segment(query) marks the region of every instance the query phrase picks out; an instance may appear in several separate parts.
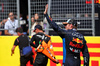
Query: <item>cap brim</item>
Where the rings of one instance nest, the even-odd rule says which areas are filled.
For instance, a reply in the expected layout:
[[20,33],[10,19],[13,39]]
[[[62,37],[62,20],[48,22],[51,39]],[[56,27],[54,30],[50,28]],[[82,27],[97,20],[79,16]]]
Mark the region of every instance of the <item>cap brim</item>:
[[[34,29],[33,31],[34,33],[36,29]],[[43,30],[42,30],[43,32],[45,31]]]
[[62,22],[62,24],[69,24],[66,22]]

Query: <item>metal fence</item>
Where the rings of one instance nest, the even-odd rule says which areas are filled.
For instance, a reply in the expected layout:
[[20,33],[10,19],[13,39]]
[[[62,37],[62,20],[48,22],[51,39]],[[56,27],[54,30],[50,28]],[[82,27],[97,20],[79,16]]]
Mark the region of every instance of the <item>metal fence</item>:
[[[29,15],[29,20],[30,18],[29,22],[30,20],[29,24],[30,22],[30,27],[29,25],[30,29],[29,27],[30,33],[31,36],[31,31],[33,30],[31,22],[31,18],[34,17],[35,14],[38,14],[39,16],[39,17],[38,21],[44,23],[42,25],[45,29],[44,25],[45,27],[44,20],[43,22],[44,18],[44,17],[43,13],[45,9],[45,6],[48,2],[48,0],[28,0],[28,4],[29,8],[28,6],[29,11],[28,9]],[[47,34],[47,31],[46,32]]]
[[[74,21],[77,21],[78,25],[78,30],[83,30],[88,31],[90,30],[92,35],[95,35],[95,31],[94,26],[95,28],[94,24],[95,26],[94,10],[94,2],[90,3],[92,4],[87,4],[86,1],[88,0],[48,0],[49,8],[48,13],[59,26],[63,28],[62,22],[66,21],[68,18],[72,18],[76,20]],[[31,15],[34,15],[32,14],[39,12],[37,13],[41,13],[41,16],[44,17],[43,15],[44,7],[47,2],[47,0],[43,1],[45,0],[31,0],[31,3],[29,4],[31,9],[28,11],[31,11]],[[46,30],[50,30],[53,31],[52,28],[51,29],[48,25],[49,28]],[[48,32],[50,31],[46,32],[49,34]]]
[[[28,0],[28,7],[29,23],[29,35],[31,35],[31,17],[33,17],[35,13],[38,13],[40,18],[39,17],[39,21],[45,22],[43,21],[45,20],[44,17],[43,12],[45,8],[45,6],[48,2],[49,6],[49,8],[48,13],[59,26],[63,27],[63,25],[61,23],[65,21],[69,18],[73,18],[77,21],[78,25],[78,30],[83,30],[87,31],[90,30],[92,31],[92,35],[95,35],[95,23],[94,8],[94,0],[92,0],[92,3],[91,4],[87,4],[86,1],[88,0]],[[10,12],[14,12],[14,14],[18,16],[18,20],[19,20],[19,16],[20,12],[18,11],[20,11],[19,0],[0,0],[0,23],[3,19],[7,19],[8,17],[8,13]],[[45,24],[48,25],[43,29],[45,30],[48,35],[50,30],[53,31],[48,24],[49,23]],[[44,23],[43,26],[45,25]],[[96,13],[95,15],[97,15]]]
[[78,25],[78,29],[84,30],[82,29],[87,30],[91,30],[92,28],[92,4],[86,4],[86,1],[85,3],[86,0],[51,0],[51,2],[52,6],[51,4],[50,14],[53,18],[53,20],[55,20],[57,22],[63,22],[67,20],[69,18],[73,18],[79,22],[80,22],[79,27]]
[[[11,11],[12,13],[13,11],[14,15],[17,15],[17,0],[0,0],[0,21],[1,23],[4,19],[8,19],[8,15]],[[4,28],[4,26],[0,26],[0,30],[3,30]]]
[[94,15],[93,17],[94,13],[94,6],[93,8],[94,4],[95,3],[91,4],[93,3],[89,4],[88,3],[87,5],[86,0],[49,0],[50,2],[49,1],[50,7],[50,13],[48,13],[52,16],[53,20],[59,24],[59,26],[62,26],[61,22],[65,22],[68,18],[73,18],[76,22],[77,20],[78,26],[78,30],[87,30],[85,31],[89,30],[93,31],[91,32],[93,36],[94,34],[94,30],[95,32],[94,28],[94,24],[95,26],[94,21]]

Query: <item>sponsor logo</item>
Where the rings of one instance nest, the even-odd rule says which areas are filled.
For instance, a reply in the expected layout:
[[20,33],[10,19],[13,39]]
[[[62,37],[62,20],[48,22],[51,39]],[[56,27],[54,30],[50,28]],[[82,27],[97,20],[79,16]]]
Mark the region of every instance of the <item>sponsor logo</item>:
[[77,38],[74,38],[74,36],[72,41],[76,41],[75,42],[83,44],[83,40],[81,40]]
[[52,22],[52,19],[49,15],[49,18]]
[[73,36],[83,39],[83,36],[76,32],[75,32],[71,34],[73,35],[71,36]]
[[78,49],[73,49],[72,47],[68,48],[73,52],[78,53],[80,53],[80,50]]
[[69,45],[73,47],[82,49],[83,48],[83,44],[82,46],[79,44],[73,44],[73,42],[69,42],[71,43]]

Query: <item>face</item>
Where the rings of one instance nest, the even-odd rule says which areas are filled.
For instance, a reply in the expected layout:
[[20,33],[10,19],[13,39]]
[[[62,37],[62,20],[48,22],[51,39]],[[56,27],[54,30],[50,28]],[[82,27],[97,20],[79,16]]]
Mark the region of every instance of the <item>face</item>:
[[36,29],[35,31],[36,35],[39,31],[39,29]]
[[34,22],[34,17],[32,17],[31,20],[31,22]]
[[73,28],[73,25],[71,24],[67,24],[65,27],[66,30],[69,30]]
[[29,19],[29,16],[27,14],[26,18]]
[[9,13],[9,17],[11,20],[14,19],[14,15],[11,11],[11,13]]
[[35,20],[39,19],[39,15],[37,14],[35,14]]

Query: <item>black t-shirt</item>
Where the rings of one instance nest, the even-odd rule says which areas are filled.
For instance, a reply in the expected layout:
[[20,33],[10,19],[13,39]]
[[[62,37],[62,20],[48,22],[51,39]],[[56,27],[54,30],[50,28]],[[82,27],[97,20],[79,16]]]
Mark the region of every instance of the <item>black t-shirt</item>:
[[[41,37],[45,34],[41,33],[38,33],[34,35],[33,36],[31,39],[30,45],[36,48],[39,46],[39,42],[41,39]],[[35,44],[32,43],[35,41]]]
[[[47,43],[48,42],[50,38],[45,35],[44,33],[40,32],[34,35],[33,36],[31,39],[30,45],[36,48],[39,46],[39,42],[42,40],[43,40]],[[32,43],[35,41],[35,44]]]
[[16,39],[14,43],[14,45],[17,45],[15,46],[19,45],[19,48],[22,49],[24,47],[29,46],[29,37],[26,36],[28,35],[22,35],[17,38]]

